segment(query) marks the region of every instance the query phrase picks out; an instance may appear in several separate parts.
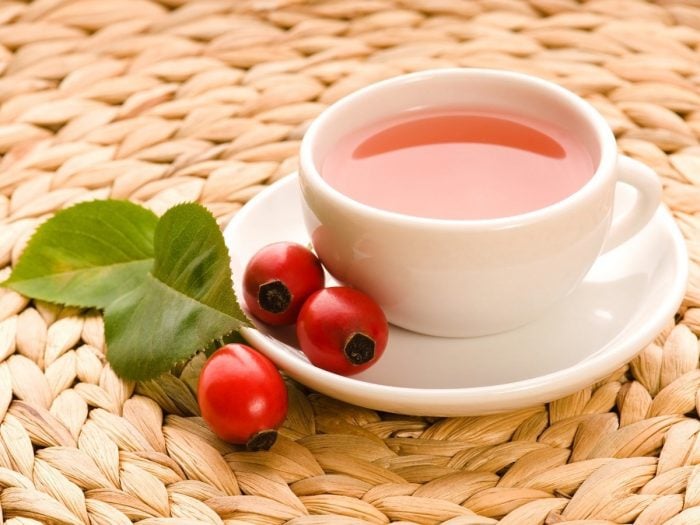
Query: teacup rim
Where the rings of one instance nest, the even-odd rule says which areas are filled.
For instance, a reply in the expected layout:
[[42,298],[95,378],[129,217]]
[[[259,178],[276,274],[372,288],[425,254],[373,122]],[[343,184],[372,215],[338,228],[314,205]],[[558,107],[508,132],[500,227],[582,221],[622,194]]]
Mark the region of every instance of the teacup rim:
[[[340,98],[325,109],[310,125],[301,142],[299,156],[300,167],[299,171],[302,194],[306,194],[305,185],[311,184],[336,203],[372,219],[423,228],[485,230],[495,230],[524,225],[540,221],[547,217],[557,215],[591,196],[614,174],[617,155],[617,148],[614,134],[602,115],[589,103],[573,92],[554,82],[521,72],[497,69],[452,67],[432,69],[396,76],[368,85]],[[317,137],[334,113],[376,90],[408,82],[424,81],[436,76],[483,76],[509,81],[524,82],[549,91],[567,102],[591,124],[600,148],[600,158],[592,176],[575,192],[552,204],[519,214],[499,217],[472,219],[460,219],[417,216],[380,208],[358,201],[336,189],[323,178],[313,159],[314,144]]]

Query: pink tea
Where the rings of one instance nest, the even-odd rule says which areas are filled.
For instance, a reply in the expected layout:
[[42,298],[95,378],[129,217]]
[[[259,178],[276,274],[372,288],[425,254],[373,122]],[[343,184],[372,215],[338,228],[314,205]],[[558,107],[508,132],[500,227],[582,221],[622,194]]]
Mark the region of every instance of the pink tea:
[[510,216],[542,208],[561,200],[575,192],[591,178],[594,171],[593,161],[586,149],[568,131],[553,124],[513,115],[448,108],[440,110],[409,112],[392,120],[385,120],[346,135],[332,149],[322,165],[321,174],[334,187],[351,198],[374,207],[415,216],[448,219],[480,219]]

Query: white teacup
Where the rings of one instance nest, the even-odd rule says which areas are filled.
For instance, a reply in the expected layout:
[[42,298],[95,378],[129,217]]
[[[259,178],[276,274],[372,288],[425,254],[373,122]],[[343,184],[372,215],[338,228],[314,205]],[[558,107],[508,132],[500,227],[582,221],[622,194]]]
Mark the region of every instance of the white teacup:
[[[369,293],[383,308],[391,323],[414,331],[437,336],[466,337],[506,331],[534,320],[576,288],[601,253],[617,246],[646,226],[660,203],[660,184],[654,172],[639,162],[617,154],[614,136],[603,118],[587,102],[558,85],[520,73],[479,69],[440,69],[396,77],[361,89],[331,105],[312,123],[302,142],[300,154],[300,175],[305,221],[315,250],[330,273],[340,281]],[[459,106],[490,109],[565,125],[588,151],[595,164],[594,174],[577,192],[551,205],[518,215],[488,219],[469,220],[435,219],[406,215],[365,205],[334,189],[322,176],[319,169],[332,147],[347,133],[413,108]],[[638,191],[634,206],[612,221],[615,187],[619,181],[631,185]]]

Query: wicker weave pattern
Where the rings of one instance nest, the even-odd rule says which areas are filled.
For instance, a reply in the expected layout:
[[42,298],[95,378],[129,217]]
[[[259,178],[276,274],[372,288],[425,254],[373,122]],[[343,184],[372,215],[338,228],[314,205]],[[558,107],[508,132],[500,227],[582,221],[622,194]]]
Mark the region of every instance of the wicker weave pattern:
[[632,363],[591,387],[549,405],[496,416],[434,420],[385,414],[343,404],[290,385],[291,409],[281,439],[270,452],[248,453],[217,440],[201,421],[193,392],[199,361],[159,380],[137,385],[122,381],[105,364],[101,317],[28,300],[9,290],[0,290],[0,507],[4,524],[266,524],[444,523],[451,524],[700,524],[699,318],[700,313],[700,3],[696,0],[668,0],[654,4],[633,0],[595,0],[581,4],[573,0],[341,0],[306,2],[299,0],[39,0],[0,2],[0,266],[2,279],[37,225],[54,211],[81,200],[112,197],[140,201],[160,213],[176,202],[193,199],[206,205],[223,225],[259,189],[295,169],[298,143],[308,124],[327,104],[368,83],[406,72],[454,65],[508,68],[555,80],[592,101],[614,129],[622,151],[651,165],[663,178],[666,199],[687,238],[691,257],[691,280],[681,313]]

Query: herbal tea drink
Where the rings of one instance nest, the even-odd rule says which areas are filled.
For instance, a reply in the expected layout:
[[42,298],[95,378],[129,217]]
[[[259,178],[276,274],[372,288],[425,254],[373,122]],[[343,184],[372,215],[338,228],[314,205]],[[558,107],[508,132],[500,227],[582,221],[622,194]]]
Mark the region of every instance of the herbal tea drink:
[[590,179],[594,171],[593,160],[582,144],[562,127],[543,121],[500,112],[492,113],[461,108],[443,108],[429,111],[410,111],[388,120],[380,121],[346,135],[332,148],[321,168],[321,175],[336,189],[357,201],[379,208],[415,216],[445,219],[480,219],[511,216],[545,207],[561,200],[578,190]]
[[[603,118],[591,105],[564,88],[535,77],[512,72],[466,68],[425,71],[386,80],[357,91],[334,103],[311,124],[301,143],[299,176],[305,225],[318,256],[333,277],[368,294],[379,303],[391,323],[418,332],[438,336],[469,337],[509,330],[538,318],[576,288],[602,252],[613,249],[644,227],[657,209],[661,190],[656,174],[642,164],[617,153],[614,136]],[[638,196],[633,206],[612,216],[617,183],[631,184]]]

